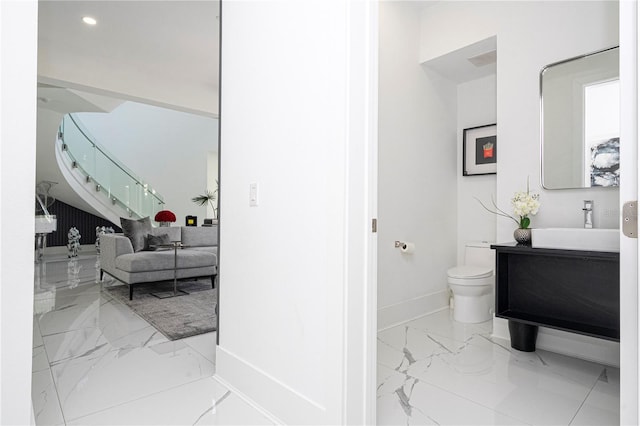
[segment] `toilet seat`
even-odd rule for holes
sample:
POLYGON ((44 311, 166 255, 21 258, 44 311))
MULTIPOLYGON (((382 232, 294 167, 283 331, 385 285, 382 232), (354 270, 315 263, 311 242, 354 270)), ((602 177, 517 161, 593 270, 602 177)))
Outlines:
POLYGON ((479 279, 489 277, 493 275, 493 269, 489 267, 478 266, 470 265, 464 265, 460 266, 457 266, 449 269, 447 272, 448 277, 452 278, 463 279, 479 279))

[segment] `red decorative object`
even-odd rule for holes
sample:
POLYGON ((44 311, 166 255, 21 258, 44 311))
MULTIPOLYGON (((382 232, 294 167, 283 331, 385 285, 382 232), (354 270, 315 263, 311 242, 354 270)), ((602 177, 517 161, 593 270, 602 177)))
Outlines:
POLYGON ((176 221, 176 217, 174 213, 168 210, 162 210, 157 213, 153 219, 157 222, 174 222, 176 221))

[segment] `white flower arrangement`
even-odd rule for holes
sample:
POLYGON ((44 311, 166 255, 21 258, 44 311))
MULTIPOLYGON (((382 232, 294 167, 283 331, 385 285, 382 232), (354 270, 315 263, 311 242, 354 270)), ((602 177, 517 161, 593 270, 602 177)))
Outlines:
POLYGON ((496 210, 494 211, 486 207, 480 200, 476 199, 486 210, 494 214, 512 219, 517 224, 520 229, 527 229, 530 224, 530 216, 536 215, 540 207, 539 194, 530 192, 528 179, 527 182, 527 190, 516 192, 511 200, 514 213, 519 219, 518 219, 498 208, 492 197, 492 204, 496 210))
MULTIPOLYGON (((539 195, 531 193, 527 189, 527 192, 516 192, 513 197, 511 201, 513 208, 514 213, 521 218, 524 218, 537 213, 540 206, 539 195)), ((522 228, 526 228, 526 226, 522 228)))

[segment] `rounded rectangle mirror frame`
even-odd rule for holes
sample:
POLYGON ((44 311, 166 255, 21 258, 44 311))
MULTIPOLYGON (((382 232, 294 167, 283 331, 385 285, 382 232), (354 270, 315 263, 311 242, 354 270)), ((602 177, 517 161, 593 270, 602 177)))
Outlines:
POLYGON ((616 46, 550 64, 542 68, 540 75, 540 152, 541 184, 545 189, 616 188, 619 184, 619 102, 613 102, 612 98, 619 95, 619 48, 616 46), (598 120, 586 120, 587 116, 597 116, 598 120))

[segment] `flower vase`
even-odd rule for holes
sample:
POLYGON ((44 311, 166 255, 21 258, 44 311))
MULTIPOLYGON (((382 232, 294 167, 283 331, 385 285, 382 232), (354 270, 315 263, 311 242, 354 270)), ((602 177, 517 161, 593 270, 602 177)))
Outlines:
POLYGON ((514 238, 518 244, 529 245, 531 244, 531 229, 529 228, 517 228, 514 232, 514 238))
POLYGON ((165 221, 160 221, 159 224, 160 227, 169 227, 171 222, 165 221))

